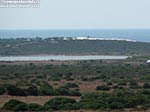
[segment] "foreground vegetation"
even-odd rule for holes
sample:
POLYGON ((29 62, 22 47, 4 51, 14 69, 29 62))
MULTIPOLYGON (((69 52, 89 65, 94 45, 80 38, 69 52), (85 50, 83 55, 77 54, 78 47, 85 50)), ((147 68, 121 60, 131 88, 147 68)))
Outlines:
POLYGON ((133 108, 145 110, 150 108, 150 66, 147 64, 137 64, 111 63, 107 64, 106 62, 100 61, 79 61, 75 64, 65 64, 58 65, 26 63, 18 65, 19 64, 11 64, 11 62, 6 64, 0 63, 0 95, 6 96, 7 95, 12 96, 16 96, 14 98, 18 96, 22 97, 31 96, 55 96, 54 98, 47 100, 44 104, 24 102, 18 99, 12 99, 6 102, 1 106, 1 110, 14 111, 45 111, 50 110, 48 111, 59 110, 78 110, 82 109, 87 110, 105 110, 124 109, 128 109, 133 108), (73 99, 72 96, 76 96, 73 99))
POLYGON ((61 38, 53 38, 55 39, 49 38, 43 39, 39 38, 29 39, 20 38, 16 39, 0 39, 0 55, 19 55, 46 54, 64 54, 68 55, 73 54, 94 54, 113 55, 131 55, 140 54, 145 55, 150 54, 150 49, 149 51, 150 45, 150 43, 138 42, 117 41, 107 40, 64 40, 61 38))
POLYGON ((116 109, 135 108, 140 108, 144 110, 150 108, 150 91, 148 90, 144 90, 136 92, 126 90, 122 89, 117 89, 112 92, 114 93, 100 93, 102 94, 96 93, 89 93, 83 94, 80 100, 78 101, 77 101, 74 99, 70 98, 66 98, 62 97, 54 98, 50 100, 43 105, 33 104, 27 104, 23 102, 16 100, 10 100, 9 102, 5 103, 3 107, 1 108, 4 110, 24 111, 38 111, 57 110, 70 110, 89 109, 95 110, 99 109, 101 110, 112 109, 116 109), (123 96, 125 97, 122 97, 123 96))

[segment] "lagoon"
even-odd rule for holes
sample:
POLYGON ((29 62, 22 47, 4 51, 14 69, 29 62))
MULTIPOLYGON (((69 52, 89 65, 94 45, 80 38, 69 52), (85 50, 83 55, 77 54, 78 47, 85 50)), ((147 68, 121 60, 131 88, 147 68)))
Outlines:
POLYGON ((119 56, 103 55, 77 55, 79 56, 75 55, 35 55, 31 56, 0 56, 0 61, 42 61, 57 60, 63 61, 67 60, 65 61, 70 60, 110 60, 108 59, 114 60, 112 59, 117 60, 122 60, 128 58, 128 56, 119 56))

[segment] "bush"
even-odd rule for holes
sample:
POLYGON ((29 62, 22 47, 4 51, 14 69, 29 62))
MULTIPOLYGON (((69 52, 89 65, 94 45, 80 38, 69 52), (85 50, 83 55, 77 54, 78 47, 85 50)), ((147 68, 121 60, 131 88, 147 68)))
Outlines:
POLYGON ((2 95, 6 93, 6 88, 2 85, 0 85, 0 95, 2 95))
POLYGON ((11 100, 7 102, 7 104, 6 102, 2 108, 4 110, 17 111, 26 111, 27 109, 27 104, 23 102, 16 100, 11 100))
POLYGON ((150 95, 150 90, 143 90, 139 91, 141 93, 139 94, 150 95))
POLYGON ((60 81, 62 79, 58 77, 53 77, 48 80, 56 81, 60 81))
POLYGON ((124 89, 116 89, 113 91, 114 95, 119 96, 124 96, 126 94, 124 89))
POLYGON ((46 82, 44 82, 44 83, 40 85, 40 90, 42 95, 55 95, 55 93, 51 85, 50 85, 46 82))
POLYGON ((41 95, 57 95, 55 94, 56 92, 54 90, 43 86, 41 87, 40 88, 41 95))
POLYGON ((19 104, 15 106, 14 110, 17 111, 26 111, 27 109, 27 104, 23 103, 25 104, 21 103, 23 104, 19 104))
POLYGON ((68 98, 60 97, 58 98, 54 98, 47 102, 46 102, 44 106, 48 109, 61 110, 67 110, 74 109, 75 106, 73 105, 76 104, 76 100, 71 98, 68 98))
POLYGON ((60 87, 60 88, 55 89, 56 94, 59 95, 67 95, 65 96, 69 95, 69 89, 64 87, 60 87))
POLYGON ((144 83, 143 88, 148 89, 150 89, 150 83, 144 83))
POLYGON ((36 104, 32 103, 30 104, 29 104, 27 108, 29 112, 30 111, 40 111, 42 107, 43 106, 36 104))
POLYGON ((21 89, 13 85, 7 85, 6 89, 8 94, 8 95, 19 96, 26 96, 26 95, 24 91, 24 90, 21 89))
POLYGON ((137 82, 134 81, 129 83, 129 87, 132 89, 139 89, 140 87, 137 82))
POLYGON ((123 109, 123 104, 118 102, 113 102, 107 106, 111 109, 123 109))
POLYGON ((124 86, 128 84, 125 82, 119 82, 118 85, 121 85, 124 86))
POLYGON ((38 88, 35 86, 32 86, 28 87, 26 91, 27 93, 27 95, 37 96, 39 92, 38 93, 38 88))
POLYGON ((68 88, 79 88, 79 85, 75 83, 66 83, 64 86, 68 88))
POLYGON ((108 82, 107 85, 113 85, 112 82, 108 82))
POLYGON ((110 87, 106 85, 101 85, 103 86, 98 86, 97 85, 96 90, 102 90, 106 91, 110 90, 110 87))
POLYGON ((69 93, 70 96, 81 96, 81 93, 79 91, 75 90, 70 90, 69 93))
POLYGON ((82 94, 78 91, 74 90, 70 90, 69 88, 64 87, 60 87, 56 89, 55 90, 55 95, 59 95, 68 96, 80 96, 82 94))

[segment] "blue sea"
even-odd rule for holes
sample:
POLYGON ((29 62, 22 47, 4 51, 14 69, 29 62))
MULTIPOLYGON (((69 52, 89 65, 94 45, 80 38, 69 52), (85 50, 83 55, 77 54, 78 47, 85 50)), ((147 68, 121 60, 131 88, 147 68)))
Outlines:
POLYGON ((150 42, 150 29, 124 29, 116 30, 118 29, 113 30, 107 29, 103 30, 95 29, 85 29, 77 30, 73 29, 69 30, 65 29, 67 30, 0 30, 0 38, 32 38, 39 37, 43 38, 54 37, 73 37, 88 36, 92 37, 107 38, 120 38, 131 39, 144 42, 150 42))

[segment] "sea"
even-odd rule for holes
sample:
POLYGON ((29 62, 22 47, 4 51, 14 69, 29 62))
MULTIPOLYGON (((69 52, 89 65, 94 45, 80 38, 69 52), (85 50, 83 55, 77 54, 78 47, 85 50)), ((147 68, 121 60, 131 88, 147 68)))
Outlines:
POLYGON ((1 39, 18 38, 34 38, 39 37, 43 38, 60 37, 87 37, 87 36, 99 38, 117 38, 130 39, 143 42, 150 42, 150 29, 60 29, 42 30, 37 30, 31 29, 33 30, 0 30, 0 37, 1 39))

